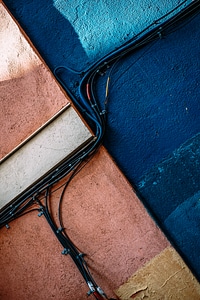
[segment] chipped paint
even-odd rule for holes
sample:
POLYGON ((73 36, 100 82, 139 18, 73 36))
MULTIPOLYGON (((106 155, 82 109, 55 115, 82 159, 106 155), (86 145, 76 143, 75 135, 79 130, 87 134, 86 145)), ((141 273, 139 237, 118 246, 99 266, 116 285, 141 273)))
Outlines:
POLYGON ((119 288, 116 292, 118 296, 121 300, 129 300, 133 299, 138 300, 147 299, 152 300, 179 300, 177 299, 186 300, 195 300, 200 299, 200 285, 182 259, 178 254, 172 247, 168 247, 150 261, 142 268, 135 273, 128 281, 119 288))

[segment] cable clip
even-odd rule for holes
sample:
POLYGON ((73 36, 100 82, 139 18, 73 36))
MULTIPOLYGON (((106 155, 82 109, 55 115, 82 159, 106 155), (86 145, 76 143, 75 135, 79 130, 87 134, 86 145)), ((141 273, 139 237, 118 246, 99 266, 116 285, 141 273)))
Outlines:
POLYGON ((162 27, 159 28, 160 32, 159 30, 157 33, 160 39, 162 39, 162 32, 161 34, 162 27))
POLYGON ((110 64, 109 66, 108 62, 105 61, 104 63, 104 67, 105 65, 108 70, 110 68, 110 64))
POLYGON ((106 110, 102 110, 102 112, 100 112, 100 115, 102 115, 106 114, 107 111, 106 110))
POLYGON ((57 229, 56 233, 59 233, 63 231, 65 229, 61 227, 57 229))
POLYGON ((82 261, 85 255, 84 253, 79 253, 76 257, 77 260, 81 259, 82 261))
POLYGON ((103 297, 107 299, 107 297, 103 290, 102 291, 101 287, 98 286, 97 289, 98 293, 103 296, 103 297))
POLYGON ((44 214, 43 211, 41 211, 38 213, 38 217, 40 217, 44 214))
POLYGON ((101 69, 99 69, 95 72, 98 73, 100 76, 104 76, 105 74, 106 73, 99 70, 101 69))
POLYGON ((70 249, 64 248, 62 252, 60 253, 63 255, 68 255, 70 251, 70 249))
POLYGON ((90 281, 87 282, 89 288, 89 292, 88 290, 87 294, 89 296, 95 292, 95 289, 93 283, 90 281))

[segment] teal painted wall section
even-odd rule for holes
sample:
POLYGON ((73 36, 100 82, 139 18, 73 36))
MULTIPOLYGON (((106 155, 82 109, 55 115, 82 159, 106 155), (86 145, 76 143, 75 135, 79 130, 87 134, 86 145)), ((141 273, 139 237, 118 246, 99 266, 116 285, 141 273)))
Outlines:
MULTIPOLYGON (((162 1, 154 0, 142 0, 137 1, 131 0, 126 1, 122 0, 115 0, 111 1, 105 0, 101 0, 96 2, 88 1, 83 1, 77 0, 68 2, 64 0, 54 0, 54 6, 70 23, 78 36, 82 46, 87 55, 90 60, 98 59, 130 39, 152 23, 157 19, 161 17, 171 10, 181 2, 177 0, 162 1)), ((187 1, 188 3, 192 1, 187 1)))
MULTIPOLYGON (((199 90, 200 66, 199 56, 200 50, 199 38, 200 30, 199 24, 200 17, 198 13, 195 17, 183 20, 167 32, 163 32, 159 39, 118 62, 112 73, 109 95, 108 110, 108 120, 104 144, 129 180, 135 188, 152 215, 187 261, 199 279, 200 278, 199 257, 198 253, 200 230, 192 220, 192 215, 198 221, 198 209, 194 209, 200 187, 199 168, 200 162, 199 151, 200 113, 199 90), (188 231, 185 230, 186 211, 191 207, 191 213, 187 221, 188 231), (175 218, 179 219, 179 229, 175 225, 175 218), (189 239, 192 244, 192 249, 188 243, 189 239)), ((91 1, 70 1, 67 6, 63 0, 30 1, 18 0, 4 0, 52 70, 58 66, 63 65, 78 70, 83 70, 87 68, 99 58, 126 42, 171 9, 183 2, 181 9, 193 2, 198 4, 200 0, 192 1, 121 1, 99 1, 95 4, 91 1)), ((78 96, 77 87, 81 79, 79 75, 70 71, 62 73, 67 86, 74 94, 78 96)), ((107 76, 101 76, 97 84, 97 88, 100 101, 104 101, 107 76)), ((172 13, 178 13, 180 8, 172 13)), ((160 24, 154 23, 153 27, 160 24)))

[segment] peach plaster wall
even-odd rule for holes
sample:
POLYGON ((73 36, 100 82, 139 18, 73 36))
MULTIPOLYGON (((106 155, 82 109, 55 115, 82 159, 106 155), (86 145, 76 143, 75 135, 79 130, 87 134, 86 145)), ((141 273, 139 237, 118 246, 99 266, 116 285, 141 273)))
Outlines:
MULTIPOLYGON (((111 296, 115 290, 131 276, 135 271, 168 246, 168 242, 147 213, 118 169, 102 147, 93 159, 74 179, 69 186, 64 198, 63 213, 64 224, 71 239, 87 255, 87 259, 95 278, 102 288, 111 296)), ((3 228, 1 231, 0 248, 1 271, 0 276, 0 293, 1 299, 13 300, 20 299, 24 300, 49 299, 63 299, 76 300, 86 299, 87 286, 83 281, 70 257, 61 255, 62 248, 51 231, 45 219, 37 216, 37 212, 31 212, 10 224, 10 229, 3 228)), ((54 209, 58 201, 60 192, 53 193, 52 202, 54 209)))

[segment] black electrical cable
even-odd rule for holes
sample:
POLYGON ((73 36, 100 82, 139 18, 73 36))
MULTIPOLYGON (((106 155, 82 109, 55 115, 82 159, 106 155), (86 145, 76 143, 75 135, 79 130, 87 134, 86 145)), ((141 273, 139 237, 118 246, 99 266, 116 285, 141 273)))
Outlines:
POLYGON ((84 259, 84 254, 79 251, 78 249, 68 237, 68 236, 64 235, 62 228, 58 228, 56 224, 54 222, 52 218, 50 213, 48 201, 49 197, 49 189, 46 190, 45 200, 45 204, 43 205, 41 201, 37 197, 37 202, 39 206, 40 215, 44 215, 49 225, 53 231, 59 241, 64 248, 63 252, 62 253, 66 255, 66 254, 70 255, 77 267, 79 271, 85 280, 94 295, 95 296, 96 291, 102 291, 103 295, 102 293, 103 298, 100 298, 101 294, 97 297, 94 297, 98 300, 99 299, 108 299, 106 295, 103 292, 98 286, 94 280, 89 270, 86 262, 84 259))

